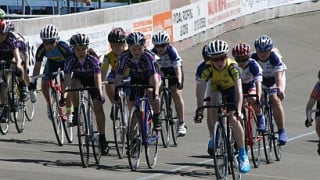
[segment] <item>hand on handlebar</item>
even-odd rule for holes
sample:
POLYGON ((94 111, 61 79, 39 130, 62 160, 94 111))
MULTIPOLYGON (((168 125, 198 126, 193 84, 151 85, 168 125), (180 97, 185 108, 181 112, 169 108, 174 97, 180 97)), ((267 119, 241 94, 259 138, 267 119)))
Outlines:
POLYGON ((305 121, 305 125, 308 129, 311 125, 312 126, 313 119, 310 119, 309 121, 308 117, 305 121))
POLYGON ((203 110, 198 110, 200 111, 197 111, 194 117, 194 122, 197 123, 201 123, 204 116, 203 114, 203 110))

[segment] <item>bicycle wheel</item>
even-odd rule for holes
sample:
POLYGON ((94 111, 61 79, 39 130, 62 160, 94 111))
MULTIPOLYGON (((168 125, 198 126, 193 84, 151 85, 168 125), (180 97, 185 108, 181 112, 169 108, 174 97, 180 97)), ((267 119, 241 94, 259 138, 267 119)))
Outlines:
POLYGON ((272 140, 273 138, 271 133, 270 124, 270 118, 269 109, 267 108, 264 109, 265 123, 266 130, 263 134, 263 143, 265 156, 267 164, 268 164, 271 162, 272 146, 273 148, 272 140))
POLYGON ((214 132, 213 138, 214 142, 214 147, 213 145, 214 153, 213 158, 214 162, 214 166, 216 178, 220 180, 221 179, 226 179, 228 175, 228 160, 227 143, 227 139, 225 131, 223 126, 218 122, 216 122, 214 126, 213 132, 214 132))
POLYGON ((90 148, 88 133, 88 122, 86 113, 86 109, 84 105, 80 105, 78 115, 78 127, 77 125, 78 134, 77 132, 78 138, 78 143, 79 147, 80 155, 82 166, 83 168, 88 167, 89 161, 89 146, 90 148))
POLYGON ((88 119, 90 127, 90 129, 89 127, 90 137, 92 145, 93 154, 95 161, 96 164, 100 164, 101 154, 101 150, 99 136, 98 128, 96 122, 96 118, 92 108, 93 107, 89 105, 88 112, 89 114, 86 116, 90 118, 88 119))
POLYGON ((254 165, 255 168, 258 168, 260 164, 261 158, 261 146, 262 146, 261 142, 263 138, 260 132, 258 131, 257 130, 257 118, 255 113, 251 110, 249 112, 249 117, 248 115, 249 120, 247 123, 246 130, 247 128, 248 142, 249 147, 250 145, 252 161, 254 165))
POLYGON ((123 107, 122 103, 119 105, 112 104, 115 107, 111 108, 115 111, 116 110, 115 106, 118 106, 118 112, 114 112, 113 114, 119 113, 118 114, 116 117, 120 117, 118 118, 113 120, 113 132, 115 145, 117 153, 119 158, 122 159, 125 153, 125 149, 126 141, 125 142, 126 136, 126 127, 125 118, 126 114, 124 113, 128 112, 124 110, 123 107))
POLYGON ((179 124, 176 112, 175 113, 175 108, 174 104, 171 97, 170 99, 169 97, 169 101, 168 101, 170 105, 170 107, 168 110, 169 117, 168 115, 169 121, 171 128, 172 139, 175 146, 179 145, 178 144, 178 128, 179 124))
POLYGON ((278 141, 279 137, 278 134, 279 133, 274 130, 274 126, 273 121, 274 117, 273 116, 271 117, 272 119, 271 123, 272 122, 270 125, 270 131, 272 135, 272 142, 274 153, 275 159, 276 161, 280 161, 281 157, 281 147, 278 141))
POLYGON ((145 154, 148 167, 150 168, 154 168, 157 162, 158 152, 158 141, 159 137, 158 135, 158 131, 154 130, 154 128, 152 120, 152 113, 149 111, 146 121, 148 121, 145 123, 144 121, 143 127, 144 125, 143 131, 146 136, 144 139, 145 154))
POLYGON ((7 135, 9 127, 10 119, 9 121, 10 115, 10 113, 8 105, 3 105, 0 110, 1 113, 0 114, 1 116, 0 117, 5 116, 8 118, 4 121, 0 121, 0 130, 1 134, 5 135, 6 133, 7 135), (5 112, 6 114, 6 115, 4 114, 5 112))
POLYGON ((13 80, 12 85, 12 92, 13 94, 11 95, 12 99, 11 99, 13 103, 13 107, 12 107, 14 114, 14 120, 16 128, 18 133, 22 133, 24 129, 25 125, 26 118, 25 115, 25 103, 20 101, 19 99, 20 95, 19 89, 18 82, 17 82, 13 80))
POLYGON ((50 108, 51 120, 56 138, 59 145, 62 146, 64 143, 64 127, 65 125, 61 119, 59 115, 59 102, 57 93, 55 90, 51 90, 50 103, 50 108))
POLYGON ((229 155, 228 153, 229 165, 230 171, 232 175, 232 179, 234 180, 238 180, 241 179, 240 166, 238 157, 239 157, 238 149, 236 143, 235 139, 234 134, 231 127, 229 127, 230 139, 229 143, 228 141, 229 147, 229 155))
MULTIPOLYGON (((35 111, 35 107, 34 103, 31 102, 30 97, 29 100, 25 102, 25 108, 26 106, 25 110, 25 114, 26 118, 28 121, 32 121, 34 116, 35 111)), ((32 93, 31 91, 28 93, 32 93)))
POLYGON ((127 145, 128 151, 127 153, 129 165, 131 170, 134 171, 139 167, 140 161, 141 152, 142 138, 140 128, 140 123, 139 125, 140 119, 140 112, 135 108, 134 107, 130 115, 130 120, 128 124, 127 139, 127 145))
POLYGON ((168 96, 166 91, 164 90, 163 89, 160 101, 160 113, 159 118, 162 122, 161 136, 163 146, 166 148, 169 146, 170 138, 170 126, 168 116, 169 118, 168 107, 169 107, 168 102, 168 96))

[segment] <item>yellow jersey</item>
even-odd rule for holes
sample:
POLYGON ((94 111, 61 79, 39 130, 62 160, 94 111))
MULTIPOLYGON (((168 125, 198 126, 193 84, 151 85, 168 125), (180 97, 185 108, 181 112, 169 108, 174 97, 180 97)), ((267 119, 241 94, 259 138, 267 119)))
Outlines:
POLYGON ((118 58, 117 54, 112 51, 104 55, 103 61, 102 64, 102 71, 106 73, 108 72, 109 68, 109 66, 111 66, 111 70, 116 71, 118 64, 118 58))
POLYGON ((236 62, 232 59, 228 58, 226 63, 226 67, 221 71, 219 71, 212 65, 210 61, 206 62, 206 66, 201 74, 201 80, 206 81, 206 82, 210 80, 211 80, 211 90, 212 92, 216 92, 217 90, 221 90, 228 89, 234 86, 234 82, 238 79, 240 79, 241 70, 240 69, 236 62))

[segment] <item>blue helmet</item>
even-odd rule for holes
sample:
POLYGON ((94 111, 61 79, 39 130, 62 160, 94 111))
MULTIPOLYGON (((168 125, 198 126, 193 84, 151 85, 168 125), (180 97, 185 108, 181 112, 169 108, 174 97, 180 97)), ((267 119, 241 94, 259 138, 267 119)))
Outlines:
POLYGON ((255 40, 254 45, 256 49, 256 50, 260 51, 264 51, 271 50, 273 47, 273 42, 271 38, 266 35, 262 35, 260 36, 255 40))

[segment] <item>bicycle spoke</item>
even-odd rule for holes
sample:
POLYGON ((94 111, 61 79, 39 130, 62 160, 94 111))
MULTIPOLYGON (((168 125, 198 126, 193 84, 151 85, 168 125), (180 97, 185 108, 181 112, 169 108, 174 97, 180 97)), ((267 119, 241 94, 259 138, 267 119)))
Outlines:
POLYGON ((129 165, 132 171, 135 171, 139 166, 140 162, 141 148, 142 142, 142 138, 140 132, 140 127, 139 123, 140 119, 140 114, 138 111, 134 110, 131 113, 130 120, 128 125, 127 140, 127 149, 128 147, 127 153, 128 157, 129 165))

